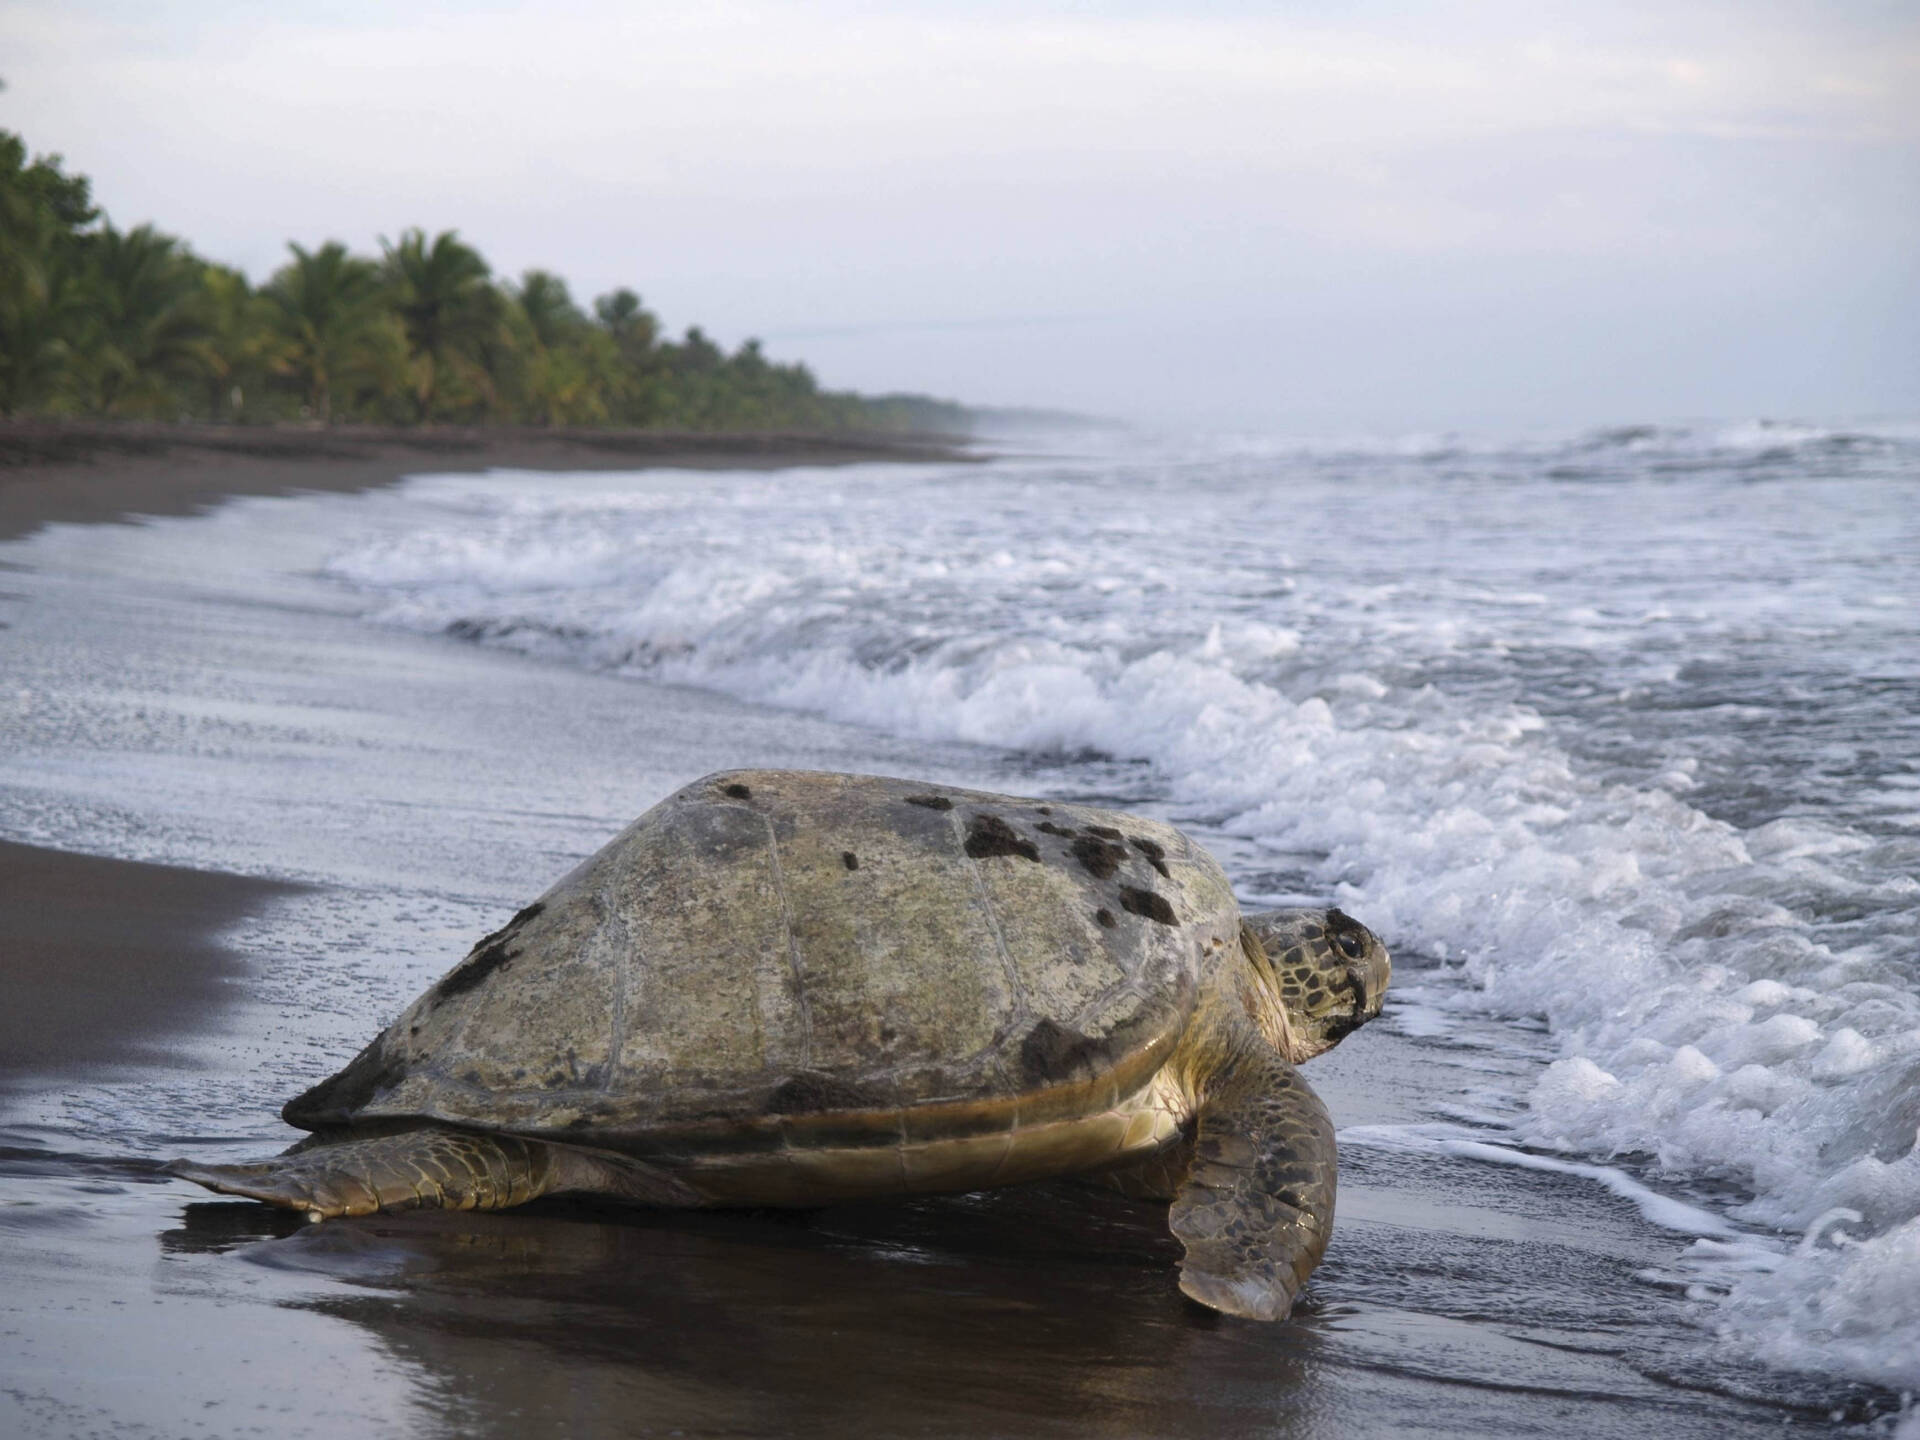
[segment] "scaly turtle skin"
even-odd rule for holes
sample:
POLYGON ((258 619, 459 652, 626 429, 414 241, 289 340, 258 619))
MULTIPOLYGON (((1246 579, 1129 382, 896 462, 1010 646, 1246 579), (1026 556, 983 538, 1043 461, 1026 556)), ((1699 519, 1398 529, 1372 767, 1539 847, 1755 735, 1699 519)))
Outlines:
POLYGON ((285 1119, 315 1133, 279 1159, 244 1166, 173 1164, 172 1174, 324 1218, 414 1207, 503 1208, 549 1193, 588 1193, 662 1206, 811 1205, 856 1198, 981 1188, 1047 1176, 1096 1173, 1128 1193, 1171 1199, 1170 1226, 1186 1247, 1181 1289, 1213 1308, 1268 1320, 1284 1316, 1329 1239, 1335 1187, 1335 1139, 1326 1111, 1294 1067, 1378 1013, 1391 968, 1379 940, 1337 909, 1240 913, 1218 864, 1173 827, 1134 815, 891 779, 807 772, 741 771, 706 777, 665 800, 478 946, 339 1073, 286 1105, 285 1119))

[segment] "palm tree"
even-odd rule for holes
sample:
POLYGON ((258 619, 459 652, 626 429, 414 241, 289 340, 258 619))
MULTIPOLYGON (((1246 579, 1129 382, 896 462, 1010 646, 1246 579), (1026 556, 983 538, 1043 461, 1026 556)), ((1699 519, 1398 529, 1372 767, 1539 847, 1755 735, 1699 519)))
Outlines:
POLYGON ((565 280, 540 268, 525 271, 514 298, 538 345, 551 349, 576 336, 586 325, 586 318, 572 300, 565 280))
POLYGON ((288 244, 295 259, 275 273, 265 291, 275 309, 275 327, 285 346, 279 367, 302 383, 313 415, 324 423, 331 422, 335 386, 364 370, 370 353, 378 343, 380 272, 374 262, 350 255, 343 243, 330 241, 311 253, 296 243, 288 244))
POLYGON ((611 341, 614 354, 606 388, 608 404, 623 423, 645 424, 658 416, 661 387, 661 356, 656 348, 659 321, 645 309, 637 292, 624 287, 598 297, 593 305, 600 336, 611 341))
POLYGON ((84 381, 90 408, 110 416, 130 407, 162 412, 175 397, 177 384, 202 375, 210 365, 209 330, 199 306, 199 264, 177 240, 144 224, 124 233, 109 224, 84 240, 84 381))
POLYGON ((658 337, 658 323, 656 317, 645 309, 639 295, 631 289, 623 287, 597 298, 594 303, 595 316, 601 326, 617 343, 623 357, 631 364, 640 363, 653 347, 658 337))
POLYGON ((199 308, 208 330, 205 409, 209 418, 244 419, 250 391, 257 406, 266 372, 274 367, 281 343, 273 325, 274 307, 264 294, 254 290, 241 270, 208 262, 201 267, 199 308))
POLYGON ((0 259, 0 370, 0 416, 55 401, 70 384, 82 289, 79 273, 81 231, 97 217, 86 177, 62 174, 59 157, 40 157, 29 163, 25 143, 15 134, 0 129, 0 259))
POLYGON ((429 242, 423 230, 415 228, 402 232, 398 243, 383 242, 385 274, 405 333, 415 372, 413 399, 418 421, 430 423, 443 391, 443 382, 450 365, 472 366, 477 351, 500 324, 500 296, 491 283, 490 268, 478 252, 458 239, 457 231, 443 231, 429 242))
POLYGON ((607 414, 605 399, 609 376, 618 365, 619 355, 609 335, 593 327, 572 299, 565 281, 549 271, 527 270, 512 295, 514 302, 513 322, 521 342, 519 377, 529 415, 548 426, 603 420, 607 414))
POLYGON ((72 387, 72 364, 82 311, 79 268, 58 243, 59 237, 36 216, 25 224, 0 230, 0 252, 8 262, 0 265, 0 416, 56 404, 72 387))

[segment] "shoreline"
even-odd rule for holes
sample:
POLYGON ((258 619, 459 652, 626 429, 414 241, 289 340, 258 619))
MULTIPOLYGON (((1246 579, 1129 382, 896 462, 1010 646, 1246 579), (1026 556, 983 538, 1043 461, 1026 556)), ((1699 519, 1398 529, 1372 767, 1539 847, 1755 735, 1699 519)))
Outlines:
POLYGON ((296 427, 88 422, 0 421, 0 541, 22 538, 49 524, 114 522, 136 515, 194 514, 228 497, 312 491, 351 492, 393 484, 407 475, 434 471, 503 468, 564 472, 647 468, 762 469, 867 463, 956 463, 979 458, 963 437, 887 433, 650 431, 519 427, 296 427))

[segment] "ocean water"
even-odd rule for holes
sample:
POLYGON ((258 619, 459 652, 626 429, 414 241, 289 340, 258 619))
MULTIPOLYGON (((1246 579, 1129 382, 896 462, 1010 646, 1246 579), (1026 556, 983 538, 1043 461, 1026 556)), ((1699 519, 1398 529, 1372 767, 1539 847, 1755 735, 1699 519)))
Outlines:
POLYGON ((333 547, 318 576, 369 623, 531 653, 558 664, 688 685, 924 742, 970 742, 1016 753, 1028 788, 1143 807, 1186 825, 1217 850, 1249 902, 1334 898, 1387 938, 1399 968, 1385 1024, 1425 1043, 1510 1054, 1434 1123, 1350 1127, 1347 1149, 1553 1170, 1607 1186, 1675 1239, 1642 1278, 1686 1293, 1726 1354, 1745 1363, 1920 1389, 1920 426, 1637 427, 1518 443, 1089 435, 977 465, 551 477, 501 472, 410 481, 405 523, 373 526, 333 547))

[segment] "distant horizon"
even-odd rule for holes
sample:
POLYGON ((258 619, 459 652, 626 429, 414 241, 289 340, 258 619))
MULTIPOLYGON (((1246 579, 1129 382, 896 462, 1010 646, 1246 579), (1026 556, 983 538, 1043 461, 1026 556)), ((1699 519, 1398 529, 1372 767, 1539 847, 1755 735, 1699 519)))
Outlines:
POLYGON ((695 322, 729 348, 755 336, 835 389, 933 394, 976 406, 1057 408, 1155 425, 1384 432, 1593 426, 1689 414, 1735 417, 1913 414, 1920 401, 1920 17, 1887 3, 1519 4, 1413 6, 1370 0, 1351 12, 1275 15, 1228 0, 1198 5, 825 4, 799 11, 754 0, 700 10, 588 0, 535 10, 508 3, 407 12, 346 0, 319 16, 262 15, 235 3, 16 0, 0 11, 7 42, 0 124, 94 178, 96 198, 118 226, 150 221, 259 281, 285 259, 285 242, 337 239, 364 253, 406 228, 456 229, 506 276, 547 266, 587 297, 631 283, 673 333, 695 322))
POLYGON ((1702 415, 1627 417, 1593 420, 1547 421, 1505 425, 1441 424, 1376 429, 1331 427, 1318 431, 1275 425, 1190 422, 1133 422, 1121 417, 1048 410, 1042 407, 968 405, 971 410, 986 412, 1036 410, 1066 421, 1084 422, 1096 428, 1164 438, 1242 436, 1312 447, 1366 444, 1414 446, 1546 444, 1605 438, 1623 432, 1645 430, 1670 437, 1718 435, 1728 443, 1741 430, 1810 431, 1837 438, 1920 440, 1920 411, 1843 415, 1702 415))

